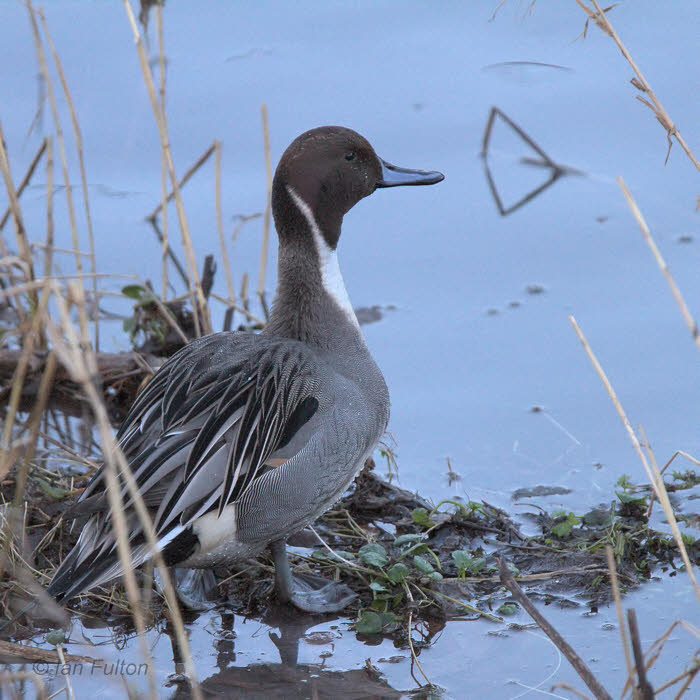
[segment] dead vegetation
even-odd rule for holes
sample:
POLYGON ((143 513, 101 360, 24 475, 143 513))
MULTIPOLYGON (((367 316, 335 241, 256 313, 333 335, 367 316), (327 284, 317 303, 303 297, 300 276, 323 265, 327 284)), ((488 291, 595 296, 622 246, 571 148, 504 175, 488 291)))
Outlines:
MULTIPOLYGON (((104 454, 109 454, 115 530, 123 532, 123 512, 119 503, 118 478, 130 483, 130 469, 113 444, 112 425, 121 419, 142 384, 160 361, 190 339, 211 330, 210 303, 221 303, 226 310, 225 328, 235 327, 235 313, 247 330, 260 329, 265 317, 264 274, 268 243, 270 165, 266 110, 263 114, 268 203, 265 209, 255 311, 251 311, 247 276, 242 276, 238 295, 228 262, 230 242, 223 231, 220 188, 221 148, 216 141, 179 180, 170 150, 165 110, 165 79, 161 5, 156 6, 159 43, 158 84, 154 79, 131 7, 125 0, 128 20, 133 32, 162 145, 162 202, 148 216, 162 246, 161 294, 147 281, 130 279, 121 294, 134 302, 133 315, 125 320, 124 330, 137 345, 133 353, 100 353, 100 289, 78 120, 45 18, 27 6, 55 130, 31 159, 17 187, 0 131, 0 163, 9 202, 0 230, 12 220, 14 241, 0 237, 2 327, 0 341, 0 396, 4 402, 0 481, 2 511, 0 601, 4 614, 11 614, 27 596, 41 596, 41 590, 77 536, 59 515, 77 497, 104 454), (215 204, 227 292, 225 299, 211 293, 214 265, 197 266, 180 190, 214 153, 215 204), (83 187, 84 229, 79 226, 67 163, 66 147, 44 47, 48 46, 68 108, 83 187), (70 222, 70 250, 76 272, 57 275, 54 257, 65 240, 56 240, 53 219, 56 148, 70 222), (41 239, 24 225, 21 195, 43 164, 46 180, 46 229, 41 239), (181 264, 170 243, 168 204, 173 201, 186 262, 181 264), (168 260, 180 277, 186 292, 169 299, 168 260)), ((700 598, 693 571, 700 556, 699 541, 681 533, 667 492, 698 481, 692 469, 682 478, 665 483, 645 436, 637 437, 583 334, 571 320, 614 403, 650 480, 647 493, 625 481, 607 503, 589 513, 543 512, 527 515, 540 531, 536 536, 523 536, 521 522, 489 504, 454 500, 433 505, 378 478, 369 467, 362 472, 350 493, 314 527, 296 536, 296 566, 341 578, 359 593, 356 628, 359 635, 389 635, 408 648, 417 664, 421 644, 429 644, 433 631, 420 643, 414 639, 416 623, 439 626, 443 620, 482 617, 502 623, 523 601, 504 587, 500 560, 529 596, 564 606, 596 606, 614 597, 618 582, 623 591, 647 579, 657 569, 687 574, 700 598), (654 530, 647 522, 653 499, 662 504, 672 535, 654 530)), ((73 607, 77 614, 98 616, 139 635, 144 660, 151 658, 144 634, 154 619, 167 615, 175 630, 195 697, 198 688, 178 605, 166 579, 167 602, 149 591, 149 580, 126 568, 125 583, 83 595, 73 607)), ((220 572, 220 591, 234 609, 260 615, 269 605, 271 563, 263 557, 236 571, 220 572)), ((655 662, 671 630, 649 648, 645 658, 623 637, 630 684, 644 687, 643 670, 655 662)), ((621 183, 642 231, 666 277, 696 342, 698 330, 635 204, 621 183)), ((679 683, 679 697, 700 668, 696 662, 666 685, 679 683)), ((60 610, 45 599, 43 609, 53 627, 61 621, 60 610)), ((122 561, 129 561, 128 540, 119 537, 122 561)), ((18 638, 31 635, 32 626, 15 628, 18 638)), ((682 143, 669 118, 664 129, 682 143)), ((596 2, 596 21, 608 21, 596 2)), ((236 232, 256 215, 241 218, 236 232)), ((159 695, 151 676, 151 694, 159 695)))

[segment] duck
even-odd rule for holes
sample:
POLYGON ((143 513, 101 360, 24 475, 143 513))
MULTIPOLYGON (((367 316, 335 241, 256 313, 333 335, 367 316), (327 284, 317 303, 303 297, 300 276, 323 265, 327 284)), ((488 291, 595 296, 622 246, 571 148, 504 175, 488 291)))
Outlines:
MULTIPOLYGON (((342 611, 356 596, 347 586, 313 575, 292 573, 286 550, 287 538, 312 523, 341 497, 384 433, 389 420, 390 398, 385 380, 368 347, 350 301, 339 266, 337 252, 344 215, 361 200, 382 188, 436 184, 445 178, 441 172, 400 168, 379 158, 367 139, 347 127, 323 126, 304 132, 289 145, 279 161, 272 183, 271 206, 279 242, 277 287, 267 323, 261 333, 218 332, 193 340, 163 363, 137 397, 116 436, 150 516, 165 565, 176 569, 202 571, 240 563, 269 549, 274 562, 277 599, 310 614, 342 611)), ((59 565, 47 590, 59 604, 123 574, 113 528, 104 465, 93 477, 67 516, 87 518, 76 544, 59 565)), ((121 484, 133 566, 137 568, 153 556, 129 490, 121 484)))

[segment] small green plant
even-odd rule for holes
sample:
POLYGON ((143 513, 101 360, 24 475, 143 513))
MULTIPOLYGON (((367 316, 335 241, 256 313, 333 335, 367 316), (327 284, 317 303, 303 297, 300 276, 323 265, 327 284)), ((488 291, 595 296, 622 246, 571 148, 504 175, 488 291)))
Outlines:
POLYGON ((616 486, 620 487, 624 491, 626 492, 630 490, 632 486, 631 479, 630 475, 622 474, 616 482, 616 486))
POLYGON ((452 557, 457 568, 458 577, 465 578, 467 573, 474 575, 480 572, 487 566, 484 558, 475 558, 472 554, 465 550, 457 550, 452 552, 452 557))
POLYGON ((355 628, 358 633, 363 634, 373 634, 388 633, 393 631, 398 628, 401 619, 395 614, 391 612, 380 612, 372 610, 363 610, 355 624, 355 628))
POLYGON ((430 519, 430 515, 426 508, 420 507, 416 507, 411 513, 413 523, 419 526, 427 528, 432 527, 434 523, 430 519))
POLYGON ((562 510, 559 510, 552 512, 551 516, 555 523, 550 528, 550 532, 555 536, 561 539, 565 539, 571 536, 573 528, 581 523, 581 519, 573 513, 562 510))

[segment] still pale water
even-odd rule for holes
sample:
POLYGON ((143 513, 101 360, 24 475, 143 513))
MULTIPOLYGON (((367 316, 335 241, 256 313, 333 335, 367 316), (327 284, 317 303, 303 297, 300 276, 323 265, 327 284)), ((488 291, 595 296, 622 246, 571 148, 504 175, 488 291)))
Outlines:
MULTIPOLYGON (((643 483, 644 476, 617 417, 566 319, 573 313, 598 354, 633 422, 642 424, 662 463, 677 449, 699 454, 698 354, 614 180, 621 174, 636 198, 692 310, 700 314, 700 243, 696 205, 698 173, 676 144, 665 167, 666 136, 650 112, 635 100, 631 71, 610 39, 591 26, 586 41, 577 40, 585 18, 575 3, 506 3, 493 18, 496 1, 459 4, 405 3, 169 3, 165 9, 169 124, 176 165, 180 174, 216 138, 222 139, 225 230, 231 234, 236 218, 264 208, 265 180, 259 105, 268 103, 273 162, 298 133, 321 124, 344 124, 366 135, 382 158, 407 167, 442 170, 447 179, 437 187, 379 192, 346 216, 341 252, 345 281, 356 307, 395 305, 396 309, 364 329, 392 393, 391 430, 397 442, 402 485, 435 500, 457 495, 514 509, 509 496, 518 487, 545 484, 571 488, 571 494, 539 499, 548 510, 561 506, 579 512, 608 499, 622 472, 643 483), (500 217, 490 194, 479 155, 484 124, 493 104, 510 116, 556 161, 587 173, 563 179, 509 217, 500 217), (463 479, 448 486, 446 457, 463 479)), ((143 218, 160 201, 160 147, 122 3, 47 3, 45 13, 65 69, 83 132, 99 270, 160 280, 158 244, 143 218)), ((214 691, 234 697, 236 687, 260 688, 264 697, 343 697, 398 697, 414 690, 409 653, 386 640, 371 645, 358 641, 349 620, 246 620, 221 611, 200 615, 188 628, 200 679, 210 678, 214 691), (384 675, 375 685, 364 669, 366 658, 384 675)), ((532 696, 560 681, 583 685, 539 630, 516 631, 481 621, 449 623, 419 656, 426 674, 452 698, 532 696)), ((700 105, 690 77, 698 73, 697 31, 700 8, 695 2, 664 6, 646 1, 618 4, 609 17, 696 154, 700 149, 700 105)), ((1 3, 2 124, 17 178, 49 126, 49 115, 27 136, 37 105, 36 63, 26 11, 20 3, 1 3)), ((547 608, 546 614, 614 693, 621 687, 623 664, 613 608, 588 616, 586 605, 574 610, 547 608)), ((684 577, 651 581, 625 599, 638 610, 645 646, 679 616, 698 618, 684 577)), ((517 162, 533 153, 501 125, 494 127, 491 166, 504 200, 512 204, 548 177, 517 162)), ((213 171, 209 165, 185 187, 185 201, 199 259, 218 248, 213 202, 213 171)), ((245 225, 233 250, 236 281, 247 270, 256 286, 261 219, 245 225)), ((163 696, 177 695, 170 637, 156 629, 149 635, 163 696)), ((140 663, 137 644, 114 645, 109 629, 83 631, 109 663, 140 663)), ((119 677, 83 672, 73 674, 79 696, 110 697, 124 693, 119 677)), ((672 677, 690 656, 694 640, 678 632, 651 682, 672 677)), ((44 192, 37 185, 22 199, 29 226, 43 230, 44 192)), ((126 347, 119 325, 104 331, 107 345, 126 347)), ((74 644, 69 652, 96 655, 89 645, 74 644)), ((58 228, 68 240, 65 212, 58 212, 58 228)), ((274 257, 269 261, 267 289, 274 289, 274 257)), ((146 680, 135 672, 128 682, 143 689, 146 680)), ((221 267, 214 290, 226 294, 221 267)), ((118 291, 122 283, 107 281, 103 286, 118 291)), ((523 612, 511 621, 528 624, 523 612)), ((82 639, 78 624, 71 639, 82 639)))

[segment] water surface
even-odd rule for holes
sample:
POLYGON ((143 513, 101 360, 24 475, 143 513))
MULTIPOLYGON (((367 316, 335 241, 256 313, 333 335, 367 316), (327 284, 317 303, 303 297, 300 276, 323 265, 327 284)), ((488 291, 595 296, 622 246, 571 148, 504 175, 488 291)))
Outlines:
MULTIPOLYGON (((591 26, 586 40, 574 41, 583 28, 584 14, 572 3, 508 3, 493 17, 496 2, 433 5, 427 2, 263 3, 169 3, 164 11, 168 69, 168 117, 176 167, 181 173, 216 137, 223 142, 224 225, 229 236, 239 215, 263 211, 266 191, 259 104, 268 103, 273 162, 298 133, 321 124, 344 124, 366 135, 381 157, 402 166, 443 170, 447 180, 435 187, 379 191, 347 215, 340 251, 348 291, 356 306, 396 305, 380 322, 365 326, 368 341, 392 391, 391 431, 397 442, 402 485, 434 499, 458 495, 511 508, 510 495, 516 488, 543 484, 567 487, 572 493, 540 500, 548 510, 561 506, 580 510, 611 499, 614 482, 625 472, 639 483, 646 479, 616 414, 566 319, 572 313, 581 324, 633 421, 643 425, 661 463, 679 448, 698 455, 698 353, 614 180, 621 174, 638 202, 692 310, 700 314, 700 236, 696 206, 698 173, 676 144, 665 167, 666 135, 628 82, 633 73, 609 38, 591 26), (493 104, 510 116, 556 161, 587 173, 565 178, 508 217, 500 216, 490 194, 479 153, 486 118, 493 104), (446 457, 462 481, 448 485, 446 457)), ((159 246, 143 218, 161 198, 158 137, 122 4, 62 2, 47 4, 46 15, 70 85, 83 134, 100 272, 135 273, 160 285, 159 246)), ((248 669, 256 685, 264 672, 311 698, 314 676, 338 672, 331 681, 357 688, 367 658, 401 694, 415 689, 408 652, 387 640, 374 644, 358 641, 347 619, 314 622, 299 642, 296 670, 285 676, 270 624, 211 612, 188 625, 200 678, 218 676, 219 693, 234 669, 248 669)), ((517 698, 562 680, 583 687, 539 630, 511 631, 486 622, 448 624, 419 656, 426 674, 451 697, 517 698)), ((646 1, 615 6, 610 18, 688 142, 700 151, 700 107, 688 78, 698 73, 697 30, 700 6, 686 2, 673 8, 646 1)), ((49 127, 48 111, 27 137, 37 106, 37 69, 26 11, 18 2, 1 4, 3 73, 1 117, 16 180, 49 127)), ((613 609, 586 616, 582 608, 545 611, 613 693, 621 687, 622 662, 613 609)), ((644 643, 654 639, 691 601, 686 580, 680 577, 653 581, 625 599, 640 614, 644 643)), ((493 134, 491 166, 507 203, 513 203, 548 176, 518 161, 532 151, 499 124, 493 134)), ((218 249, 213 203, 213 169, 209 165, 185 187, 185 202, 199 258, 218 249)), ((261 219, 246 224, 233 251, 234 275, 249 271, 256 286, 261 219)), ((174 670, 169 636, 155 630, 150 637, 164 696, 178 692, 168 681, 174 670)), ((655 682, 680 671, 694 644, 680 632, 660 662, 655 682)), ((44 231, 44 191, 33 186, 22 199, 28 226, 44 231)), ((75 677, 82 694, 105 697, 122 692, 118 681, 75 677)), ((116 324, 102 333, 106 346, 124 348, 127 342, 116 324)), ((114 658, 139 658, 138 646, 131 641, 114 658)), ((58 208, 59 235, 68 244, 66 213, 58 208)), ((269 260, 266 288, 274 292, 274 253, 269 260)), ((220 270, 214 291, 225 295, 225 278, 220 270)), ((118 291, 122 282, 106 280, 102 286, 118 291)), ((280 623, 294 637, 294 624, 280 623)))

